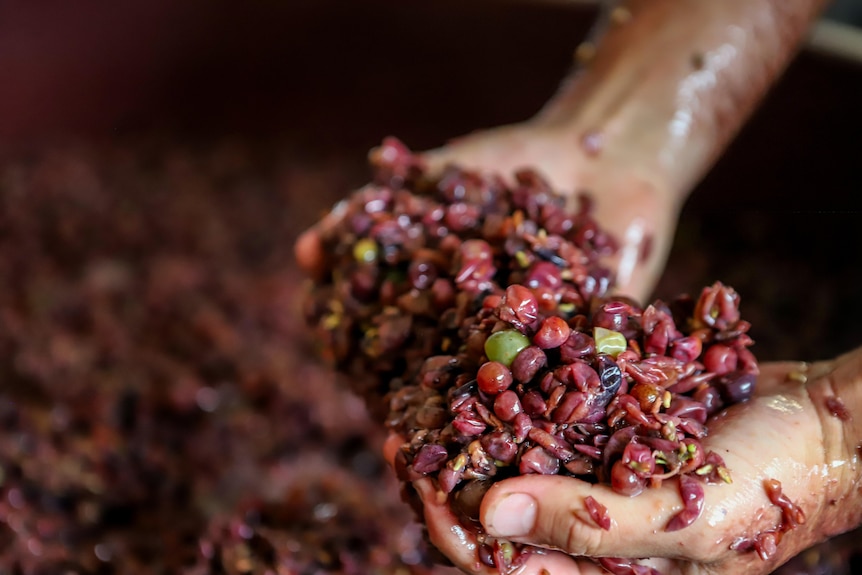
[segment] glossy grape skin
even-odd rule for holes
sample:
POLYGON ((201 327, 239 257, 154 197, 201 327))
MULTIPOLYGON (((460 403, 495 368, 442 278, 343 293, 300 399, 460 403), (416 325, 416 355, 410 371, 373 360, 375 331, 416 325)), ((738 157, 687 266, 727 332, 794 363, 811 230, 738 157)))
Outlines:
POLYGON ((628 467, 620 460, 613 465, 611 472, 611 484, 614 491, 622 495, 633 497, 641 493, 645 487, 645 483, 633 470, 628 467))
POLYGON ((738 356, 737 352, 732 348, 726 345, 720 344, 715 344, 707 349, 702 360, 707 371, 713 372, 720 375, 728 373, 736 369, 738 356))
POLYGON ((521 383, 526 383, 533 379, 539 372, 543 368, 547 365, 547 356, 538 346, 529 346, 520 352, 512 364, 511 371, 514 379, 521 383))
POLYGON ((509 368, 517 356, 521 351, 530 345, 530 341, 528 337, 516 330, 504 330, 492 334, 486 341, 484 345, 485 353, 489 360, 498 362, 509 368))
POLYGON ((494 402, 494 412, 503 422, 511 422, 519 414, 524 411, 517 393, 511 390, 507 390, 498 395, 494 402))
POLYGON ((627 346, 626 340, 622 333, 601 327, 594 327, 594 339, 597 353, 604 353, 616 358, 617 355, 626 350, 627 346))
POLYGON ((356 261, 362 263, 369 263, 374 262, 377 258, 379 249, 376 242, 372 239, 368 238, 364 238, 357 241, 353 249, 353 256, 356 261))
POLYGON ((495 395, 500 393, 509 388, 513 381, 512 372, 504 364, 494 361, 490 361, 483 364, 478 371, 477 376, 477 383, 480 390, 489 395, 495 395))
POLYGON ((526 287, 518 284, 513 284, 506 289, 504 297, 501 300, 497 309, 500 319, 511 324, 518 329, 523 332, 527 331, 530 327, 538 318, 538 302, 532 291, 526 287))
POLYGON ((571 329, 565 320, 557 316, 552 316, 543 320, 539 328, 533 338, 533 343, 541 349, 550 349, 557 348, 567 341, 571 333, 571 329))

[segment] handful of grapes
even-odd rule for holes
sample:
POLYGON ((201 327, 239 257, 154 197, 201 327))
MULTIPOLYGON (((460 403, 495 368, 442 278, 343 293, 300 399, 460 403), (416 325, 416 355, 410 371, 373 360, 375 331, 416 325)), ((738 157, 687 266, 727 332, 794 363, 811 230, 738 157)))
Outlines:
MULTIPOLYGON (((338 207, 339 221, 323 234, 329 273, 310 295, 306 317, 322 336, 327 354, 390 429, 406 439, 396 458, 396 472, 404 482, 432 476, 464 523, 477 529, 480 498, 493 482, 520 474, 562 474, 611 485, 617 492, 632 496, 676 476, 685 506, 666 526, 667 531, 685 528, 699 517, 703 502, 702 484, 732 480, 721 456, 703 448, 709 415, 752 395, 758 370, 735 290, 720 283, 704 288, 697 299, 681 296, 669 304, 659 301, 644 307, 626 297, 608 295, 614 278, 602 262, 617 246, 590 216, 590 202, 582 197, 578 211, 567 211, 565 201, 534 172, 522 170, 511 187, 501 179, 452 167, 437 178, 426 174, 419 159, 393 138, 371 154, 376 179, 338 207)), ((489 540, 479 550, 479 559, 503 572, 520 563, 528 549, 489 540)), ((589 501, 588 510, 601 528, 611 523, 599 502, 589 501)))

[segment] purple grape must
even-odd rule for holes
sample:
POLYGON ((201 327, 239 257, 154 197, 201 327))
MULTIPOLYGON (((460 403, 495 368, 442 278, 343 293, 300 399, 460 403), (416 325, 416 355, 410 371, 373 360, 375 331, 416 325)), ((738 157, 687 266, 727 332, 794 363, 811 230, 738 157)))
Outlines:
MULTIPOLYGON (((685 528, 699 518, 703 505, 703 484, 732 481, 721 456, 704 448, 708 416, 752 396, 758 371, 747 322, 740 318, 738 293, 719 282, 703 289, 698 298, 680 297, 669 304, 659 301, 644 307, 627 297, 608 295, 614 277, 601 262, 615 252, 615 242, 590 218, 590 203, 582 197, 578 212, 567 211, 564 201, 534 171, 519 171, 511 187, 499 178, 451 167, 436 179, 425 172, 420 160, 395 139, 388 139, 370 156, 377 171, 374 183, 356 192, 337 211, 336 223, 321 232, 328 272, 309 296, 305 319, 322 335, 326 352, 389 429, 406 439, 395 459, 396 473, 405 484, 423 477, 434 478, 461 520, 480 534, 479 560, 504 572, 524 561, 531 548, 484 537, 477 519, 482 496, 495 481, 523 474, 560 474, 609 485, 619 493, 632 497, 673 477, 685 505, 664 527, 669 531, 685 528)), ((584 503, 597 526, 611 528, 606 508, 592 499, 584 503)))
MULTIPOLYGON (((553 192, 546 182, 530 169, 517 172, 511 185, 499 177, 472 172, 452 166, 436 177, 427 174, 420 159, 395 138, 387 138, 369 157, 375 171, 374 182, 358 190, 334 211, 336 223, 321 231, 326 273, 316 282, 305 301, 306 321, 318 334, 322 353, 347 377, 351 388, 366 400, 372 412, 382 419, 388 411, 387 393, 412 380, 428 357, 455 352, 463 343, 456 338, 461 323, 478 312, 488 294, 501 294, 511 284, 523 284, 521 296, 514 294, 503 314, 514 327, 531 324, 542 308, 583 308, 593 297, 604 295, 611 284, 611 272, 599 262, 616 251, 615 241, 592 220, 590 202, 582 196, 577 211, 566 210, 566 198, 553 192)), ((546 325, 538 344, 550 345, 567 335, 568 327, 559 322, 546 325)))
POLYGON ((464 342, 484 341, 484 345, 462 345, 456 354, 429 358, 413 381, 392 394, 389 426, 407 439, 399 455, 400 478, 407 481, 423 476, 436 477, 442 491, 453 494, 471 482, 488 482, 527 473, 569 475, 594 483, 609 483, 617 493, 633 496, 678 475, 685 508, 666 525, 667 530, 683 529, 698 518, 703 504, 703 483, 731 482, 729 472, 718 454, 705 450, 701 441, 707 434, 706 418, 727 406, 749 399, 758 367, 749 347, 748 324, 739 317, 737 293, 719 283, 705 289, 697 301, 681 297, 670 306, 659 301, 645 308, 616 298, 593 298, 588 308, 546 307, 528 322, 512 313, 512 309, 533 309, 530 290, 521 285, 510 285, 503 294, 489 294, 479 313, 464 320, 457 337, 464 342), (568 337, 552 346, 544 345, 547 324, 559 322, 568 326, 568 337), (428 409, 445 405, 446 416, 430 427, 417 419, 428 409), (720 372, 708 370, 703 359, 721 355, 720 372), (515 335, 520 336, 508 368, 496 358, 510 355, 515 335))

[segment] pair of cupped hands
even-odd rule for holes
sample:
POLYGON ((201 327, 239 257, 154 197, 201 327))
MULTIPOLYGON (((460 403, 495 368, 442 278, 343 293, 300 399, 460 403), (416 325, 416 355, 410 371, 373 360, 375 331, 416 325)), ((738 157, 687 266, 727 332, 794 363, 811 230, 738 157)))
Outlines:
MULTIPOLYGON (((664 531, 669 520, 684 507, 675 479, 632 498, 615 493, 608 485, 593 485, 571 477, 528 475, 500 481, 487 492, 481 506, 481 522, 488 535, 544 548, 530 556, 519 572, 525 575, 591 575, 607 572, 593 560, 600 557, 632 558, 665 574, 765 574, 808 546, 858 525, 862 516, 859 424, 851 418, 862 398, 862 348, 829 361, 762 363, 754 397, 712 417, 704 447, 721 454, 732 474, 732 484, 706 485, 703 513, 691 526, 675 532, 664 531), (755 552, 732 550, 732 544, 778 528, 782 511, 768 500, 763 482, 778 479, 785 495, 803 510, 806 522, 783 535, 774 555, 765 561, 755 552), (584 500, 589 495, 607 508, 613 524, 605 531, 588 520, 584 500), (837 400, 852 414, 849 420, 833 414, 837 400)), ((685 193, 661 185, 659 178, 627 169, 625 154, 596 155, 566 133, 542 124, 528 122, 473 134, 422 155, 432 173, 451 163, 510 176, 518 167, 536 167, 558 191, 588 191, 594 196, 596 220, 619 239, 621 245, 616 262, 619 292, 644 302, 662 269, 685 193)), ((432 543, 459 568, 468 573, 497 573, 477 560, 475 535, 461 525, 431 478, 415 481, 432 543)), ((320 260, 319 230, 328 224, 326 217, 298 240, 296 254, 300 265, 312 271, 320 260)), ((402 440, 392 435, 383 447, 387 459, 392 459, 402 440)))

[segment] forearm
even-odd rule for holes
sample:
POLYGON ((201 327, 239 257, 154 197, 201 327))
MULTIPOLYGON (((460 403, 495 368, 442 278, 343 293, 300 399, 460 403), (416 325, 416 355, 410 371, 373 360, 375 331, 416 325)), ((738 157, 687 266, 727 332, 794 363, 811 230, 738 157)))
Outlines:
POLYGON ((638 170, 657 187, 677 193, 680 202, 725 148, 796 51, 811 23, 827 0, 632 0, 622 3, 599 40, 595 54, 538 116, 537 121, 567 126, 594 155, 608 154, 628 169, 638 170))
POLYGON ((452 161, 476 168, 507 172, 513 168, 532 164, 559 190, 590 193, 595 200, 594 216, 620 243, 620 251, 607 263, 615 269, 617 291, 638 298, 646 297, 663 268, 672 241, 678 213, 689 191, 710 167, 795 52, 809 24, 826 0, 629 0, 620 5, 601 36, 594 57, 581 68, 535 118, 528 122, 469 136, 424 156, 434 170, 452 161))

